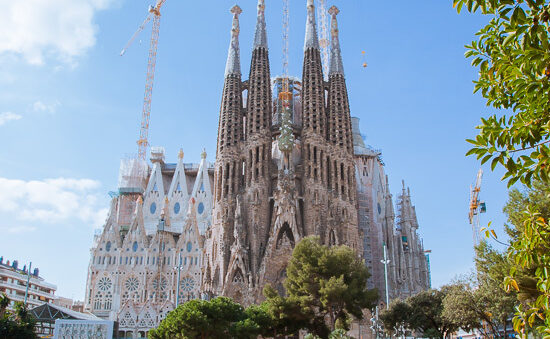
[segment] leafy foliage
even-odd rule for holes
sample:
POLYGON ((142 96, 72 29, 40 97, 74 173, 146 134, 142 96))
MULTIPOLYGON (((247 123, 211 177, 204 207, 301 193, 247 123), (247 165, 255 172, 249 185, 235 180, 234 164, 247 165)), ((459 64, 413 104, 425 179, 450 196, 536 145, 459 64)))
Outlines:
POLYGON ((378 297, 378 291, 367 289, 367 280, 370 275, 366 267, 353 250, 346 246, 337 246, 329 247, 320 244, 318 237, 306 237, 297 244, 287 268, 287 278, 284 284, 290 301, 299 306, 301 314, 308 313, 313 316, 307 327, 312 333, 324 338, 328 336, 331 330, 335 329, 337 323, 346 329, 352 316, 361 320, 363 316, 363 309, 373 307, 378 297), (329 328, 324 319, 330 319, 329 328))
POLYGON ((440 291, 434 289, 422 292, 409 298, 404 301, 400 300, 393 301, 387 309, 381 312, 380 317, 388 335, 396 335, 402 329, 414 330, 423 333, 423 337, 434 338, 442 338, 458 329, 456 323, 443 316, 443 302, 448 289, 443 287, 440 291))
POLYGON ((426 334, 438 337, 443 337, 459 329, 456 323, 443 316, 443 302, 448 292, 448 288, 444 287, 438 291, 434 289, 421 292, 407 299, 407 301, 412 310, 409 322, 409 326, 411 329, 420 330, 426 337, 426 334))
POLYGON ((302 329, 308 329, 314 337, 327 338, 347 338, 345 334, 352 316, 361 319, 363 308, 370 308, 378 298, 376 290, 367 290, 366 283, 369 273, 363 262, 359 260, 353 250, 345 246, 330 247, 321 245, 316 237, 302 239, 294 250, 292 258, 287 268, 287 279, 285 283, 288 296, 281 296, 268 284, 263 291, 266 300, 260 305, 252 305, 246 309, 226 297, 215 298, 210 301, 202 300, 193 300, 181 305, 167 315, 158 328, 149 331, 150 339, 207 338, 255 338, 259 336, 278 338, 290 335, 296 335, 302 329), (330 319, 330 330, 325 319, 330 319))
MULTIPOLYGON (((489 106, 499 109, 508 109, 512 114, 499 116, 494 115, 482 120, 477 137, 473 140, 467 140, 475 146, 466 154, 475 155, 484 163, 490 160, 492 170, 500 163, 506 170, 503 180, 508 180, 509 187, 519 180, 530 188, 532 182, 540 181, 545 186, 549 181, 550 147, 550 41, 550 3, 545 0, 452 0, 459 13, 464 6, 470 12, 480 12, 491 17, 489 23, 477 33, 479 39, 467 46, 466 56, 472 58, 472 65, 479 68, 479 78, 475 82, 475 91, 481 91, 489 106)), ((511 268, 510 277, 505 278, 506 289, 519 291, 519 297, 527 303, 518 307, 518 317, 514 318, 514 328, 525 336, 529 327, 536 325, 536 318, 545 323, 536 329, 550 337, 550 281, 548 272, 550 268, 550 227, 548 223, 548 203, 543 209, 540 202, 548 199, 548 191, 544 190, 546 196, 538 196, 538 200, 528 201, 522 206, 510 204, 506 208, 515 213, 510 217, 513 227, 506 229, 513 239, 507 253, 514 264, 511 268)), ((516 192, 516 197, 523 198, 516 192)))
POLYGON ((4 293, 0 298, 0 338, 8 338, 31 339, 38 338, 34 332, 34 327, 35 323, 33 318, 29 314, 24 304, 19 302, 15 304, 15 311, 8 310, 9 300, 7 296, 4 293))
POLYGON ((467 46, 466 57, 472 58, 472 65, 479 68, 479 77, 475 82, 475 92, 480 91, 489 106, 499 109, 507 109, 511 114, 494 115, 482 120, 482 124, 478 126, 479 132, 476 138, 468 141, 475 146, 467 154, 475 154, 482 164, 491 160, 492 170, 499 164, 507 170, 503 179, 507 179, 509 187, 519 180, 529 186, 533 179, 548 181, 548 170, 550 163, 550 82, 550 65, 549 40, 550 14, 548 2, 544 0, 453 0, 453 5, 459 13, 463 7, 470 12, 479 12, 490 17, 489 23, 477 33, 478 39, 467 46))
MULTIPOLYGON (((255 323, 253 319, 248 318, 246 313, 242 306, 225 297, 218 297, 209 301, 205 300, 195 300, 189 301, 169 313, 156 329, 152 329, 149 333, 150 339, 187 338, 220 338, 224 337, 235 338, 256 338, 259 330, 259 325, 255 323)), ((261 318, 258 314, 256 318, 261 318)), ((254 314, 254 310, 250 312, 254 314)))
POLYGON ((489 337, 496 337, 500 335, 499 329, 504 329, 506 337, 506 330, 510 318, 519 303, 515 292, 505 290, 503 283, 514 263, 510 261, 506 254, 495 250, 487 242, 483 241, 476 247, 476 263, 477 273, 446 287, 448 291, 444 301, 444 317, 456 323, 460 327, 467 330, 477 329, 489 337))
POLYGON ((452 322, 459 327, 469 331, 475 329, 479 330, 485 337, 499 337, 499 327, 505 328, 504 326, 508 323, 508 319, 514 311, 514 303, 515 299, 506 298, 506 294, 504 290, 498 286, 476 286, 476 282, 471 280, 464 280, 448 286, 448 294, 444 300, 444 306, 443 315, 448 321, 452 322))
MULTIPOLYGON (((342 329, 337 329, 330 333, 330 334, 328 338, 331 339, 353 339, 353 337, 348 336, 346 331, 342 329)), ((304 339, 318 339, 321 338, 312 334, 308 334, 304 336, 304 339)))
POLYGON ((388 335, 394 335, 397 331, 399 327, 405 326, 408 324, 412 311, 411 307, 407 302, 397 299, 392 301, 388 307, 380 313, 380 320, 382 321, 384 328, 388 335))
POLYGON ((520 268, 527 269, 534 269, 534 275, 529 282, 534 282, 536 287, 534 292, 532 284, 528 285, 524 283, 520 285, 515 277, 519 274, 515 268, 511 271, 511 276, 505 280, 507 288, 510 290, 514 289, 519 292, 521 291, 525 297, 527 306, 520 305, 518 309, 518 316, 514 320, 514 328, 518 331, 525 333, 527 328, 532 327, 537 319, 543 320, 543 325, 538 326, 536 330, 550 337, 550 232, 550 225, 547 219, 541 217, 540 213, 533 209, 529 209, 525 214, 525 219, 520 235, 511 245, 509 249, 509 255, 520 268))

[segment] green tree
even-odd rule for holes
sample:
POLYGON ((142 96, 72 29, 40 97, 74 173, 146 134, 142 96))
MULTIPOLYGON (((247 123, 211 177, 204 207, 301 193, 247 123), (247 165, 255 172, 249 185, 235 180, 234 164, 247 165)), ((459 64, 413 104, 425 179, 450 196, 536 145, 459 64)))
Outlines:
POLYGON ((195 300, 189 301, 170 312, 164 320, 159 325, 157 329, 152 329, 149 333, 150 339, 175 339, 182 338, 190 339, 221 338, 225 337, 232 338, 256 338, 259 330, 259 325, 247 317, 246 313, 242 306, 225 297, 218 297, 209 301, 205 300, 195 300))
POLYGON ((384 331, 391 336, 397 333, 399 328, 408 326, 410 320, 410 316, 412 312, 411 306, 407 302, 397 299, 396 299, 391 302, 387 308, 380 313, 379 317, 384 327, 384 331))
POLYGON ((508 256, 514 263, 510 271, 510 277, 505 278, 507 290, 516 290, 521 303, 519 307, 518 317, 514 318, 514 329, 526 334, 530 328, 535 327, 538 332, 550 335, 550 281, 549 277, 550 265, 550 226, 548 222, 550 215, 550 185, 546 183, 535 181, 532 186, 521 191, 517 189, 510 190, 509 199, 504 209, 508 216, 509 225, 505 228, 511 239, 508 251, 508 256))
POLYGON ((506 329, 509 322, 508 319, 513 315, 515 307, 518 303, 516 294, 505 291, 503 284, 504 278, 509 270, 510 265, 505 254, 495 251, 483 241, 476 249, 477 256, 476 261, 478 273, 446 287, 447 292, 443 302, 443 316, 461 328, 468 330, 477 329, 487 337, 500 337, 500 329, 504 329, 504 335, 507 336, 506 329))
POLYGON ((507 254, 497 251, 484 240, 476 248, 476 261, 477 274, 476 276, 478 288, 478 298, 486 302, 485 306, 495 326, 501 326, 504 330, 504 335, 507 335, 507 327, 510 318, 519 302, 517 292, 505 289, 504 282, 512 269, 518 266, 511 261, 507 254))
POLYGON ((367 289, 367 280, 370 275, 363 262, 352 249, 346 246, 337 246, 329 247, 320 244, 318 237, 306 237, 297 244, 287 267, 287 278, 284 283, 289 299, 298 304, 304 313, 311 313, 313 317, 308 325, 308 329, 313 333, 323 338, 327 338, 331 331, 335 329, 337 322, 344 326, 349 323, 351 316, 361 320, 363 316, 363 309, 372 308, 378 297, 377 291, 367 289), (325 320, 329 320, 328 327, 325 320))
POLYGON ((482 328, 481 323, 486 314, 484 309, 479 305, 475 296, 474 295, 472 285, 470 279, 464 279, 448 286, 448 291, 443 303, 443 316, 456 324, 461 328, 467 331, 482 328))
POLYGON ((19 302, 15 304, 15 310, 13 311, 8 310, 9 300, 7 296, 4 294, 0 296, 0 339, 9 339, 13 338, 24 339, 33 339, 38 338, 34 332, 35 321, 29 313, 23 303, 19 302))
POLYGON ((261 334, 264 336, 270 336, 276 338, 280 336, 293 335, 298 334, 299 330, 304 328, 308 328, 310 323, 314 317, 314 314, 310 308, 302 308, 297 298, 293 297, 284 297, 279 295, 270 285, 266 285, 263 291, 266 301, 261 305, 266 311, 269 317, 269 321, 264 323, 261 334))
POLYGON ((386 332, 390 335, 396 334, 403 329, 408 329, 422 333, 423 337, 434 338, 443 338, 449 335, 458 329, 457 325, 452 319, 444 318, 443 313, 444 308, 443 302, 448 290, 446 286, 439 290, 430 290, 421 292, 404 300, 394 300, 387 309, 381 312, 380 317, 384 325, 386 332))
POLYGON ((458 329, 456 323, 443 316, 443 301, 449 288, 444 287, 440 290, 433 289, 421 292, 407 299, 407 303, 410 305, 411 311, 409 318, 409 328, 423 332, 424 336, 442 338, 454 332, 458 329))
POLYGON ((491 159, 491 169, 500 164, 507 170, 504 176, 510 185, 519 180, 529 186, 533 178, 548 182, 548 167, 550 163, 550 100, 550 83, 549 22, 550 18, 548 1, 540 0, 452 0, 459 13, 464 6, 469 12, 478 12, 488 16, 489 23, 477 33, 478 39, 467 46, 466 56, 472 58, 472 65, 479 68, 479 77, 475 82, 475 92, 480 91, 489 106, 498 109, 506 109, 506 113, 483 118, 476 139, 467 141, 475 145, 467 154, 476 154, 483 164, 491 159))
MULTIPOLYGON (((329 338, 330 339, 353 339, 353 337, 348 336, 346 331, 343 329, 337 329, 330 333, 329 338)), ((319 339, 319 337, 312 334, 308 334, 303 338, 306 339, 319 339)))
MULTIPOLYGON (((467 140, 475 146, 467 154, 474 154, 484 163, 490 160, 492 170, 500 163, 506 170, 503 180, 508 180, 509 186, 519 180, 529 187, 533 181, 549 182, 550 147, 550 52, 550 3, 546 0, 452 0, 459 13, 464 6, 470 12, 479 12, 490 17, 488 24, 477 33, 478 39, 467 46, 466 57, 473 57, 472 64, 479 69, 479 78, 475 82, 475 91, 480 91, 489 106, 499 109, 506 109, 508 113, 483 119, 475 140, 467 140)), ((538 331, 550 335, 550 254, 550 227, 548 220, 536 206, 527 205, 515 221, 516 231, 508 251, 509 256, 515 264, 505 282, 508 289, 514 289, 528 299, 526 305, 520 305, 517 316, 514 320, 514 328, 525 336, 528 328, 539 318, 545 324, 538 327, 538 331), (518 279, 518 270, 522 274, 533 269, 532 280, 522 281, 518 279), (528 284, 535 285, 537 293, 528 294, 528 284)))

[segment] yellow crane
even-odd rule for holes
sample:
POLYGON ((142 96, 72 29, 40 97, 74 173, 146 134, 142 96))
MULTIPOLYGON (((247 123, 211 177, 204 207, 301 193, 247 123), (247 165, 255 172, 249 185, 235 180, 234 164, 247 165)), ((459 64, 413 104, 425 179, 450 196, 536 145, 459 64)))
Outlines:
POLYGON ((479 226, 480 222, 479 217, 479 213, 486 213, 486 207, 485 202, 480 201, 479 196, 481 189, 482 178, 483 172, 481 168, 480 168, 477 174, 475 185, 474 187, 470 186, 469 214, 468 213, 469 222, 472 226, 473 240, 474 246, 477 246, 479 241, 479 226))
POLYGON ((120 53, 122 57, 135 39, 146 26, 151 19, 153 20, 150 44, 144 97, 140 133, 139 138, 137 142, 138 146, 138 157, 143 160, 146 160, 148 145, 148 133, 151 109, 152 94, 155 72, 156 61, 160 24, 161 11, 160 11, 166 0, 157 0, 156 5, 154 6, 149 6, 147 17, 130 39, 120 53))

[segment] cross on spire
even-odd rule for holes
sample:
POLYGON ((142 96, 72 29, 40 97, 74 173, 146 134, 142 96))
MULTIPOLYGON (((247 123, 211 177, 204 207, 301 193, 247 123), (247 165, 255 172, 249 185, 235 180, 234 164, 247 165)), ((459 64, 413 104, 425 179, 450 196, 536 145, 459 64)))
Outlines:
POLYGON ((239 41, 238 39, 240 30, 239 23, 239 16, 242 12, 242 9, 237 5, 232 7, 230 12, 233 13, 233 20, 231 32, 231 40, 229 48, 227 61, 226 65, 225 76, 234 75, 241 75, 240 62, 240 56, 239 41))

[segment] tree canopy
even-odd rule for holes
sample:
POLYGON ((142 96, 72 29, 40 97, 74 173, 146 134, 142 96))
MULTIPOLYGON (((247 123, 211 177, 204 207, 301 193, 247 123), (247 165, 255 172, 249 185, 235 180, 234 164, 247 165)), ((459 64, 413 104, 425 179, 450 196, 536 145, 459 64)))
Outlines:
POLYGON ((8 310, 10 300, 4 293, 0 297, 0 339, 16 338, 21 339, 33 339, 38 338, 34 332, 34 327, 35 323, 33 318, 31 317, 23 303, 20 302, 16 303, 14 311, 8 310))
MULTIPOLYGON (((549 183, 550 146, 550 5, 548 0, 452 0, 458 12, 465 8, 470 12, 477 12, 488 16, 488 22, 477 34, 478 38, 467 46, 466 56, 472 58, 472 65, 479 68, 479 77, 475 82, 474 92, 480 91, 489 106, 501 110, 499 115, 482 118, 477 137, 468 141, 474 146, 466 155, 476 155, 482 164, 491 160, 491 169, 499 165, 505 168, 504 180, 508 180, 509 187, 519 180, 529 188, 533 182, 549 183)), ((511 219, 513 226, 511 243, 508 249, 508 256, 516 264, 511 266, 510 275, 505 278, 506 289, 520 292, 519 297, 525 299, 525 304, 519 305, 517 316, 514 320, 514 328, 525 337, 528 328, 535 325, 537 317, 544 324, 537 327, 538 331, 550 336, 550 226, 544 210, 536 201, 529 201, 511 219)))
POLYGON ((168 314, 157 329, 149 331, 150 339, 183 338, 255 338, 259 336, 275 338, 298 334, 301 329, 306 329, 314 336, 322 338, 346 338, 345 333, 353 316, 361 320, 364 308, 372 308, 378 297, 377 291, 367 289, 368 269, 352 249, 346 246, 336 246, 330 247, 319 244, 319 237, 308 237, 297 244, 287 268, 287 278, 284 283, 287 295, 283 296, 267 284, 263 292, 266 299, 261 305, 252 305, 245 309, 240 305, 225 297, 218 297, 211 300, 194 300, 187 302, 168 314))
MULTIPOLYGON (((239 304, 226 297, 218 297, 209 301, 205 300, 192 300, 185 303, 169 313, 165 319, 160 323, 158 328, 150 330, 149 334, 150 339, 173 339, 182 338, 191 339, 198 338, 202 339, 207 338, 256 338, 258 334, 258 325, 252 319, 248 318, 244 308, 239 304)), ((258 314, 256 319, 261 318, 258 314)))
POLYGON ((488 106, 504 111, 486 118, 482 118, 482 124, 478 126, 479 132, 475 139, 467 140, 474 146, 467 154, 476 154, 483 164, 490 160, 492 170, 499 164, 505 168, 506 172, 503 179, 507 179, 510 186, 518 180, 529 186, 533 178, 547 182, 549 178, 548 170, 550 163, 550 100, 550 63, 549 42, 550 14, 548 10, 548 1, 542 0, 453 0, 453 4, 459 13, 464 7, 470 12, 478 12, 488 16, 489 23, 477 33, 477 39, 467 46, 466 56, 472 58, 472 65, 479 69, 479 77, 475 82, 474 92, 480 91, 488 106))
POLYGON ((363 309, 369 309, 373 308, 378 298, 378 291, 367 288, 367 280, 370 275, 364 263, 351 248, 344 246, 330 246, 321 245, 318 237, 306 237, 297 244, 287 267, 287 278, 284 283, 288 298, 298 303, 302 309, 314 315, 308 326, 311 332, 325 339, 331 331, 335 329, 337 324, 347 329, 351 316, 361 320, 363 316, 363 309), (328 328, 326 325, 325 318, 330 320, 328 328))
POLYGON ((459 328, 453 320, 444 317, 443 312, 443 304, 449 288, 445 287, 440 290, 433 289, 421 292, 404 300, 394 300, 387 309, 381 312, 380 317, 383 323, 386 332, 391 335, 400 334, 404 334, 403 331, 407 329, 413 331, 423 334, 423 337, 434 338, 444 338, 459 328))

